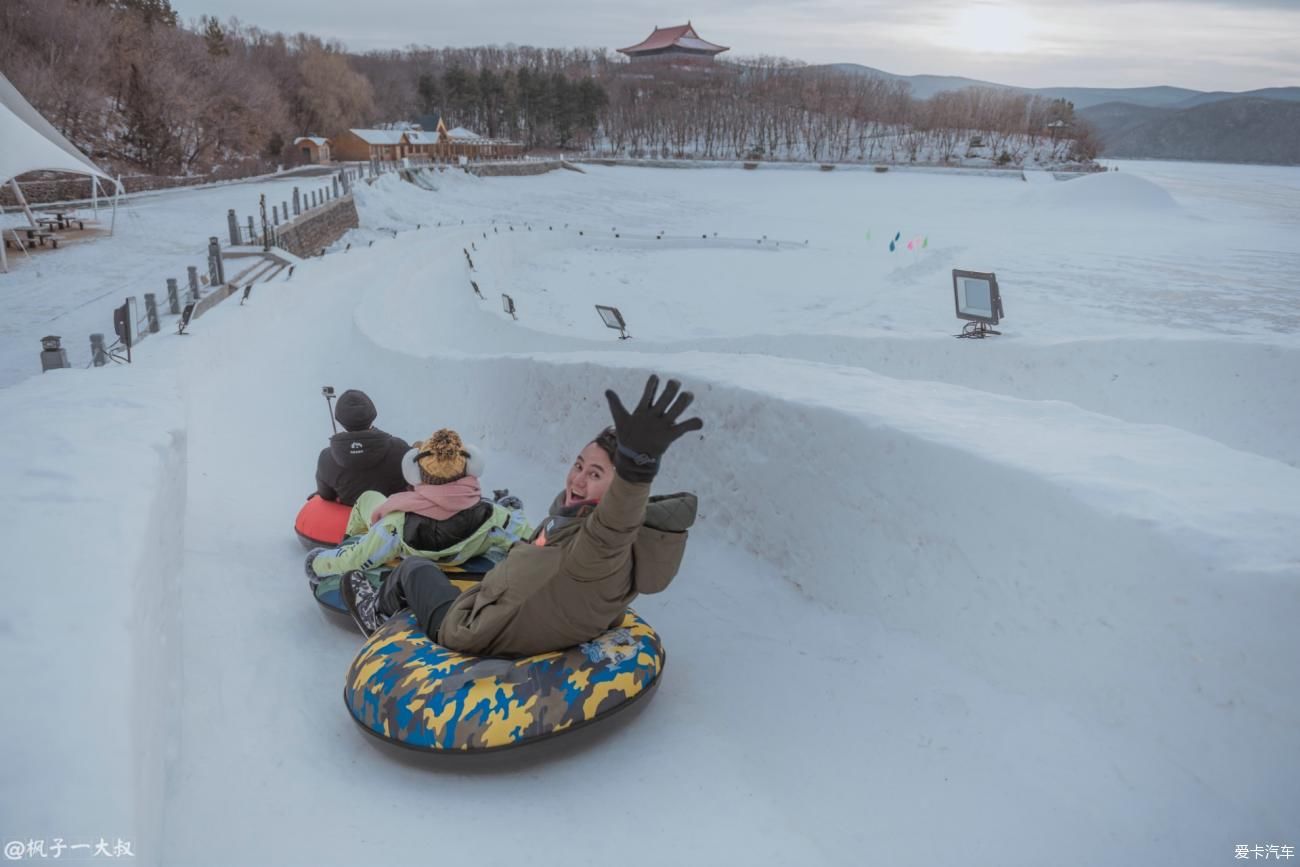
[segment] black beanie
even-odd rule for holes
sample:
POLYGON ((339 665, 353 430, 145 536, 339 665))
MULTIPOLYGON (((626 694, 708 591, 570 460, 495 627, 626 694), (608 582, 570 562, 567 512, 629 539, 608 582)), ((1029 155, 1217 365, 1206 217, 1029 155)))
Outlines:
POLYGON ((377 411, 372 401, 364 392, 357 390, 347 390, 338 397, 335 409, 335 418, 349 432, 363 431, 369 428, 377 418, 377 411))

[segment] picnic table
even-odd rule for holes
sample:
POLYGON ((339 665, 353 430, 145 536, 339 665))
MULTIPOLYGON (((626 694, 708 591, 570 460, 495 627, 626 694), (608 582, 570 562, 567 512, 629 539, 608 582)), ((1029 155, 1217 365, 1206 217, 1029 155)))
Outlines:
POLYGON ((57 249, 60 238, 48 229, 41 226, 15 226, 4 229, 4 242, 6 247, 19 247, 22 243, 18 234, 22 233, 26 235, 27 241, 26 245, 36 244, 42 247, 48 239, 53 247, 57 249))
POLYGON ((37 218, 37 222, 48 226, 52 229, 56 226, 60 229, 69 229, 73 223, 77 224, 78 228, 84 230, 84 220, 77 217, 75 210, 62 210, 50 209, 41 216, 37 218))

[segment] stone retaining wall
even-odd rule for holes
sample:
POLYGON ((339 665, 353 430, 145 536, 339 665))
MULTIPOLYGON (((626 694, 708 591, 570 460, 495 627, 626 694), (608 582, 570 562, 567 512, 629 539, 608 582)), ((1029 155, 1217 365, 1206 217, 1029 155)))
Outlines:
POLYGON ((515 176, 540 175, 561 168, 561 160, 547 161, 526 161, 502 163, 489 163, 479 164, 471 163, 467 168, 468 172, 480 177, 493 176, 515 176))
MULTIPOLYGON (((848 171, 907 171, 956 173, 1022 179, 1021 167, 967 166, 952 164, 849 162, 833 163, 764 160, 760 161, 688 159, 644 159, 597 157, 575 157, 570 162, 582 164, 680 169, 743 168, 763 170, 826 170, 824 166, 832 166, 836 169, 848 171)), ((1073 164, 1063 164, 1048 169, 1060 179, 1080 176, 1097 170, 1073 164)))
POLYGON ((304 258, 320 254, 321 250, 338 240, 346 231, 359 227, 359 220, 352 194, 347 194, 308 211, 277 230, 279 246, 291 253, 304 258))
MULTIPOLYGON (((88 200, 92 198, 91 180, 85 176, 59 175, 44 173, 47 177, 34 180, 19 181, 19 186, 29 204, 42 205, 57 202, 88 200)), ((126 176, 121 178, 125 193, 131 193, 202 185, 225 180, 234 180, 264 174, 274 169, 263 166, 258 166, 252 170, 215 173, 210 175, 177 177, 144 175, 126 176)), ((8 208, 18 206, 10 185, 6 184, 0 190, 0 206, 8 208)), ((112 183, 100 181, 100 202, 112 201, 112 183)))

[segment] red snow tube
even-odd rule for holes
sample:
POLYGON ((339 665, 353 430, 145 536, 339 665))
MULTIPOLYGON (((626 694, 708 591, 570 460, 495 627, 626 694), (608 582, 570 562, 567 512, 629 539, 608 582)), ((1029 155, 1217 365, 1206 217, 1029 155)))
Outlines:
POLYGON ((317 495, 312 495, 300 510, 295 521, 295 532, 305 548, 337 546, 345 538, 345 531, 352 508, 337 502, 324 500, 317 495))

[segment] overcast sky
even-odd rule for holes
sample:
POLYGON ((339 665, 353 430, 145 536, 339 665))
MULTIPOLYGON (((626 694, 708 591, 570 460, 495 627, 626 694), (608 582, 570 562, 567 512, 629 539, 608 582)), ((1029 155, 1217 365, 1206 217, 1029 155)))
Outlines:
POLYGON ((414 44, 438 47, 512 43, 551 47, 625 47, 641 41, 654 29, 692 21, 701 37, 732 48, 728 56, 777 55, 814 63, 851 62, 905 75, 945 74, 1029 87, 1060 86, 1127 87, 1168 84, 1202 90, 1240 90, 1300 84, 1300 0, 913 0, 696 0, 585 2, 578 0, 424 0, 171 0, 186 21, 204 14, 286 32, 306 32, 343 42, 353 51, 402 48, 414 44))

